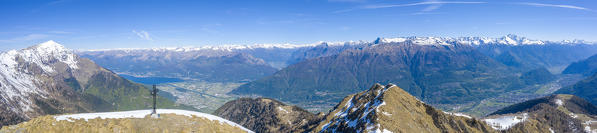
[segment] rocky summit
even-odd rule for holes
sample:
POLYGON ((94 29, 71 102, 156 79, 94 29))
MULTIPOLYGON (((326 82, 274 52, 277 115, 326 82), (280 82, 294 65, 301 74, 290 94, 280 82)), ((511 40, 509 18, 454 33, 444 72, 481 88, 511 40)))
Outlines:
POLYGON ((254 131, 264 133, 291 132, 305 132, 316 126, 320 119, 321 115, 318 116, 295 106, 290 106, 276 100, 265 98, 241 98, 236 100, 228 102, 216 110, 214 114, 237 123, 254 131))
POLYGON ((422 102, 397 86, 392 84, 384 86, 377 84, 368 90, 345 97, 334 109, 325 116, 325 120, 321 121, 318 126, 314 129, 314 132, 431 132, 493 132, 494 130, 481 121, 462 114, 445 112, 434 108, 422 102))

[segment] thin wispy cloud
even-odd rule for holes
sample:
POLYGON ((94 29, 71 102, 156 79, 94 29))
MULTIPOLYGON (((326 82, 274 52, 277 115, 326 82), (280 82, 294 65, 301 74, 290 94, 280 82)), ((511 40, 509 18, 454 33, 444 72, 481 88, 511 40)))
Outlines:
POLYGON ((153 40, 149 34, 148 32, 142 30, 140 31, 132 30, 132 32, 136 34, 139 38, 146 40, 153 41, 153 40))
POLYGON ((404 7, 417 6, 430 5, 422 10, 422 12, 426 12, 433 11, 445 4, 484 4, 488 2, 472 1, 444 1, 434 0, 430 0, 428 1, 414 3, 400 4, 385 4, 367 5, 355 8, 334 11, 333 13, 341 13, 348 12, 359 9, 376 9, 389 8, 404 7))
POLYGON ((553 4, 537 3, 523 2, 519 2, 521 3, 516 3, 514 4, 524 5, 540 7, 552 7, 561 8, 574 9, 579 10, 592 11, 592 10, 588 8, 582 7, 571 5, 565 5, 553 4))
POLYGON ((14 43, 27 41, 31 41, 36 40, 45 39, 49 37, 50 37, 50 35, 44 34, 29 34, 24 36, 8 39, 6 39, 0 40, 1 43, 14 43))
POLYGON ((488 2, 475 2, 457 1, 426 1, 424 2, 413 3, 405 4, 391 4, 375 5, 371 5, 365 6, 362 8, 367 9, 376 9, 385 8, 402 7, 414 6, 423 5, 428 5, 447 4, 483 4, 488 2))
POLYGON ((47 33, 58 34, 71 34, 74 32, 64 31, 50 31, 47 33))
POLYGON ((365 2, 368 0, 328 0, 328 2, 365 2))

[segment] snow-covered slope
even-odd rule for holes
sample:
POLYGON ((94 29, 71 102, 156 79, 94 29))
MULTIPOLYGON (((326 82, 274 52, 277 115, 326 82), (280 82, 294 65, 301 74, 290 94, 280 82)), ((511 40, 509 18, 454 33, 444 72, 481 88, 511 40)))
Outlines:
POLYGON ((9 109, 15 112, 21 113, 31 111, 32 102, 27 98, 33 94, 40 94, 42 97, 48 93, 37 86, 43 81, 39 80, 37 75, 44 75, 49 76, 56 74, 56 69, 65 69, 63 68, 57 68, 61 63, 66 65, 69 69, 78 69, 77 58, 72 51, 65 48, 61 45, 53 41, 48 41, 35 46, 20 50, 13 50, 6 52, 0 54, 0 92, 0 99, 5 103, 11 103, 9 109), (41 67, 41 71, 34 70, 41 67))
POLYGON ((520 116, 518 115, 512 115, 502 116, 494 118, 490 118, 484 119, 485 122, 490 125, 495 129, 498 130, 504 130, 508 129, 513 126, 521 122, 523 122, 528 118, 528 114, 526 113, 525 113, 520 116))
MULTIPOLYGON (((136 110, 132 111, 112 112, 90 113, 85 113, 65 115, 53 116, 58 121, 64 120, 73 122, 73 120, 82 119, 86 120, 91 119, 99 118, 104 119, 110 119, 133 118, 143 118, 148 115, 151 114, 151 110, 136 110)), ((191 111, 184 110, 168 109, 158 109, 155 111, 159 114, 171 114, 182 115, 190 117, 194 116, 208 119, 214 121, 218 121, 223 124, 227 124, 233 126, 238 127, 248 132, 253 132, 240 125, 222 118, 209 114, 191 111)))

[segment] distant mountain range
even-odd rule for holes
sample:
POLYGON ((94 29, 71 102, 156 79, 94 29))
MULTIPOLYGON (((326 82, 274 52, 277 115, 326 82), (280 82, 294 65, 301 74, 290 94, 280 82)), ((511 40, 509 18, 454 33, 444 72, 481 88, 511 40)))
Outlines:
POLYGON ((534 40, 514 35, 509 35, 499 38, 475 37, 444 38, 440 37, 415 37, 381 38, 371 41, 323 42, 302 45, 288 44, 235 45, 168 48, 132 48, 88 50, 76 51, 80 56, 91 59, 100 65, 120 74, 142 77, 161 77, 208 80, 215 82, 240 82, 253 81, 273 74, 277 69, 281 69, 308 59, 339 54, 343 51, 348 50, 360 49, 378 44, 399 43, 407 42, 418 45, 451 45, 455 44, 472 46, 480 52, 508 66, 524 67, 528 70, 544 67, 558 72, 571 62, 585 58, 597 52, 596 46, 588 45, 593 43, 580 40, 548 41, 534 40), (222 72, 227 74, 228 78, 219 77, 213 72, 222 72), (576 50, 576 52, 569 53, 567 52, 576 50))
POLYGON ((335 55, 310 59, 290 66, 277 72, 273 75, 244 85, 232 91, 231 94, 243 95, 247 94, 251 95, 255 94, 297 104, 307 108, 322 106, 330 107, 346 95, 359 92, 375 83, 396 83, 413 95, 427 102, 444 104, 453 103, 461 103, 465 101, 476 101, 503 92, 514 89, 522 84, 514 74, 508 72, 509 68, 475 50, 474 47, 466 45, 419 45, 405 42, 401 43, 378 44, 355 50, 347 50, 335 55))
MULTIPOLYGON (((348 94, 355 93, 363 90, 373 83, 397 83, 408 92, 433 105, 442 104, 449 106, 453 104, 464 104, 534 85, 548 83, 555 78, 523 74, 536 70, 547 70, 551 73, 558 74, 569 64, 586 58, 597 53, 597 44, 580 40, 564 41, 550 41, 534 40, 514 35, 508 35, 500 38, 472 37, 447 38, 439 37, 416 37, 378 38, 372 41, 324 42, 303 45, 281 44, 245 46, 240 45, 207 46, 199 47, 177 48, 117 49, 78 51, 77 54, 91 59, 101 65, 117 73, 138 77, 151 77, 178 78, 188 80, 201 80, 211 82, 227 82, 248 83, 234 90, 230 94, 241 96, 265 96, 298 105, 312 111, 324 111, 331 108, 337 100, 348 94), (527 78, 533 76, 542 79, 527 78)), ((543 71, 530 74, 549 74, 543 71)))
POLYGON ((215 82, 234 82, 251 81, 275 72, 277 69, 266 63, 264 60, 245 53, 233 53, 226 51, 197 51, 187 52, 165 51, 141 50, 139 51, 100 51, 79 53, 82 57, 89 58, 95 62, 107 68, 120 74, 142 77, 163 77, 187 79, 198 79, 215 82), (207 52, 214 52, 212 55, 207 52))
POLYGON ((303 59, 279 71, 270 76, 245 84, 230 93, 237 95, 256 95, 273 98, 298 105, 312 111, 324 111, 334 105, 334 101, 340 100, 345 95, 358 92, 374 83, 397 83, 408 92, 424 101, 433 105, 442 104, 449 104, 453 107, 459 104, 465 104, 537 84, 550 82, 555 79, 550 76, 552 72, 557 74, 567 65, 575 61, 581 60, 597 52, 597 45, 587 44, 572 44, 567 41, 557 42, 531 40, 512 35, 495 39, 474 37, 464 38, 409 37, 405 38, 379 38, 371 43, 335 45, 321 45, 302 51, 304 54, 294 54, 293 59, 303 59), (547 70, 550 72, 542 71, 532 70, 547 70))
MULTIPOLYGON (((18 123, 41 115, 86 112, 142 109, 151 107, 151 99, 149 91, 143 86, 120 77, 112 72, 97 65, 88 59, 79 57, 70 50, 52 40, 41 44, 20 50, 13 50, 6 52, 0 54, 0 125, 5 125, 18 123)), ((170 108, 185 108, 192 109, 185 106, 179 106, 160 96, 158 106, 170 108)))

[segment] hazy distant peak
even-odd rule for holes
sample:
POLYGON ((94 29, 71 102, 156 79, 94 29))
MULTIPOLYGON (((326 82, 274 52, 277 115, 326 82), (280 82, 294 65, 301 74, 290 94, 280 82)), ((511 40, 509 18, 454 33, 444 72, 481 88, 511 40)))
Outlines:
POLYGON ((450 45, 454 44, 477 45, 491 44, 504 45, 534 45, 557 44, 594 44, 594 43, 581 40, 574 40, 552 41, 536 40, 530 39, 513 34, 509 34, 502 37, 497 38, 481 37, 424 37, 413 36, 409 37, 385 38, 377 38, 373 43, 377 44, 384 43, 395 43, 410 42, 414 44, 423 45, 450 45))

